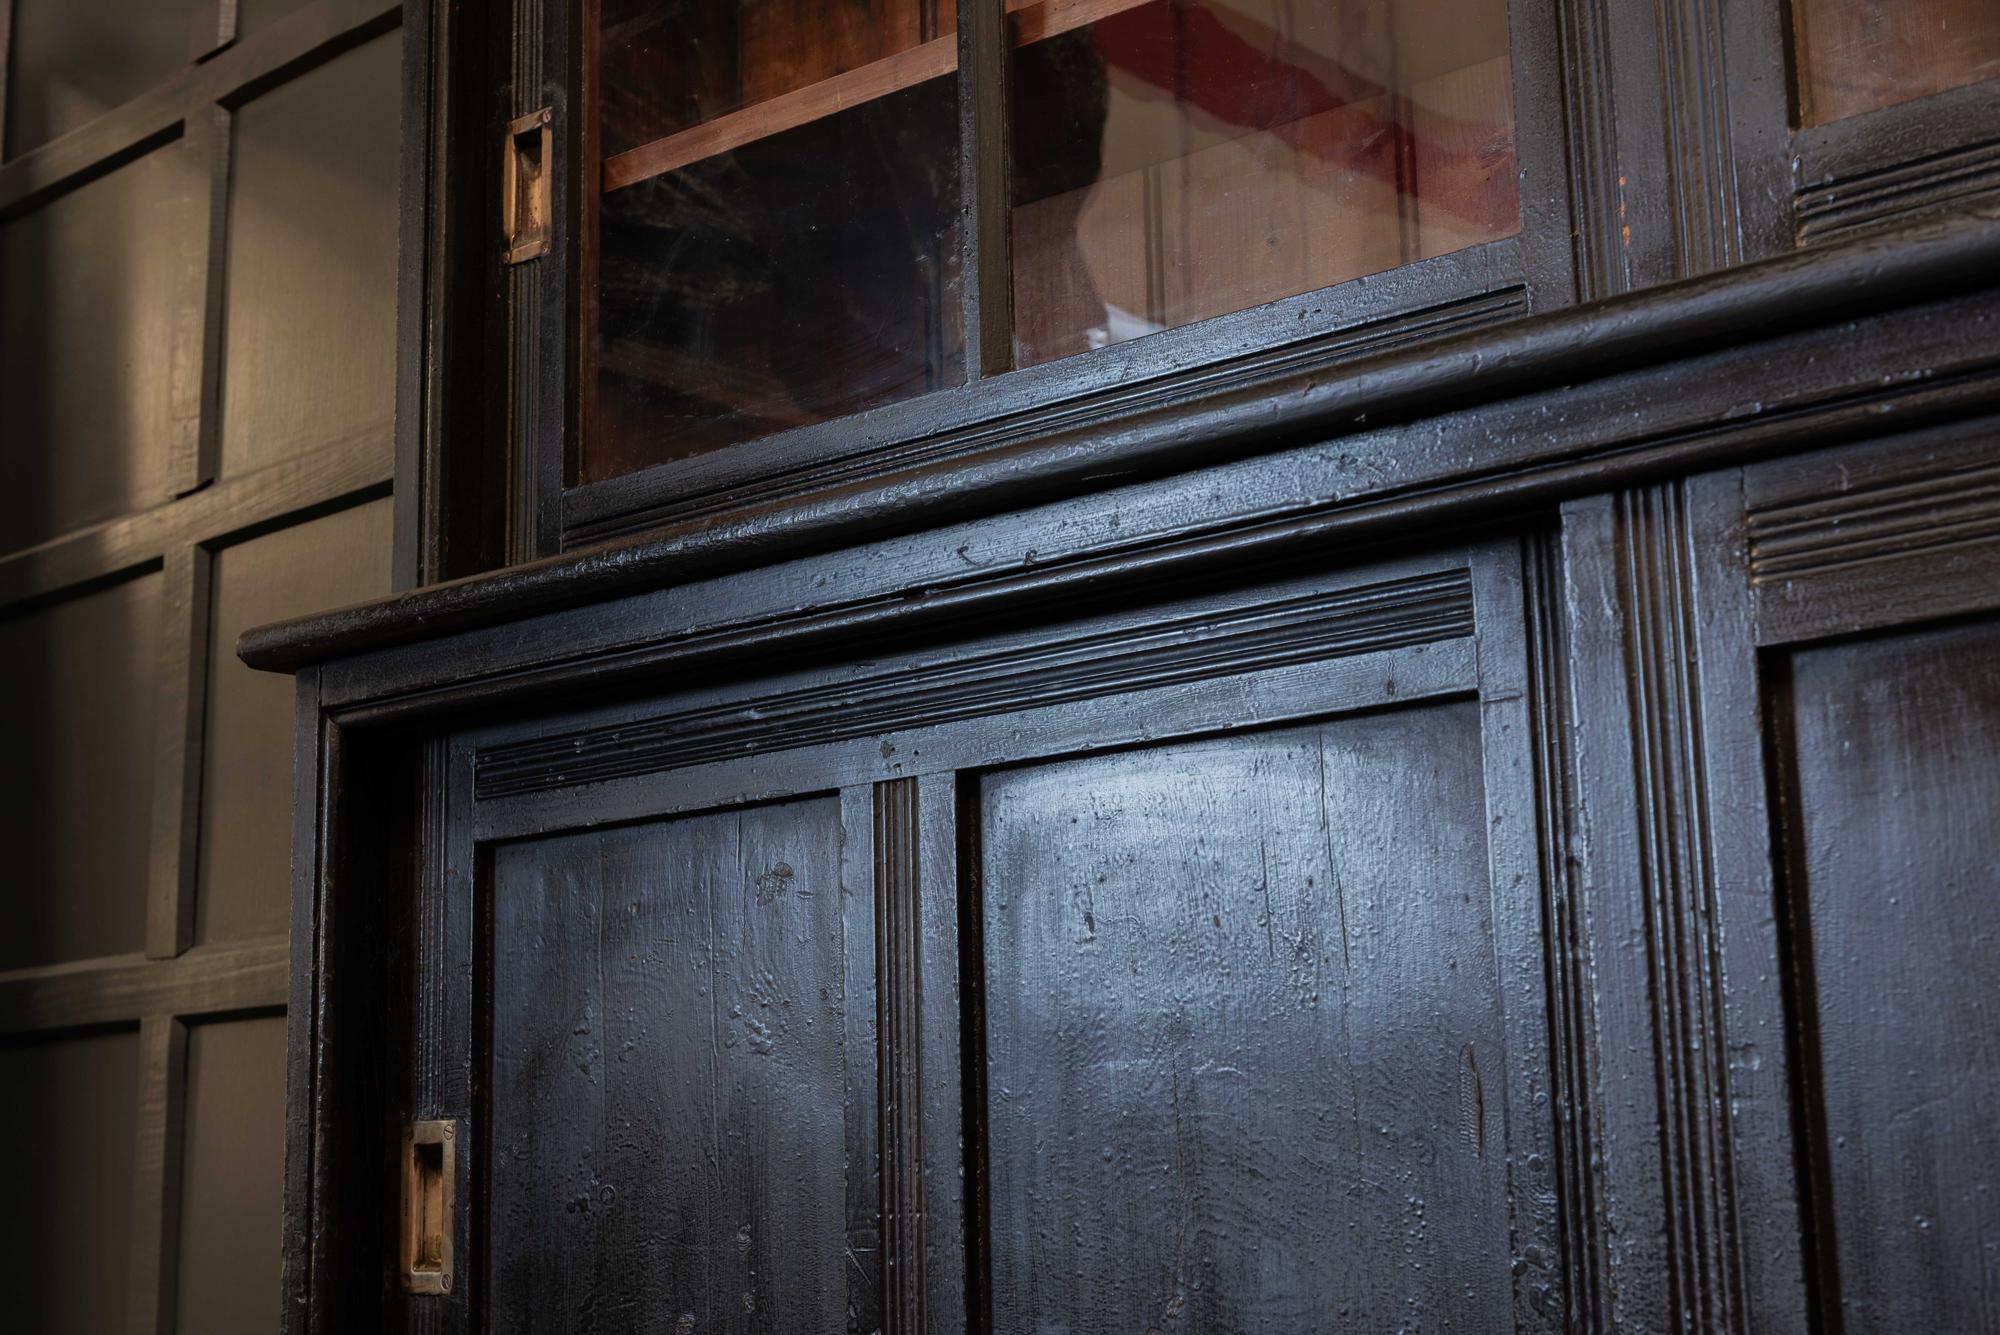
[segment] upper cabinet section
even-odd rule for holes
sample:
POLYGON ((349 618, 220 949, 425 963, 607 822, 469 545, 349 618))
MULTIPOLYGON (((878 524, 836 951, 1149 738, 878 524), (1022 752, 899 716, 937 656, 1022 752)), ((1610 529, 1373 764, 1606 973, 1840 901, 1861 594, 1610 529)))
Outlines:
MULTIPOLYGON (((983 87, 962 83, 959 15, 949 0, 602 0, 585 16, 584 63, 591 73, 581 224, 588 245, 580 437, 569 474, 584 485, 964 385, 968 380, 1083 354, 1512 236, 1521 228, 1507 0, 1007 0, 983 87), (988 341, 981 368, 968 372, 967 279, 982 283, 988 341), (1001 126, 1005 155, 967 153, 961 127, 983 114, 1001 126), (963 216, 979 197, 1005 203, 991 225, 968 230, 963 216)), ((1288 326, 1241 336, 1238 350, 1293 336, 1288 326)))
POLYGON ((1793 23, 1799 124, 1814 127, 2000 76, 2000 5, 1991 0, 1794 0, 1793 23))
POLYGON ((432 127, 426 206, 406 219, 402 368, 404 457, 421 463, 435 524, 420 562, 428 579, 456 576, 634 534, 779 522, 877 486, 931 494, 971 465, 1057 434, 1086 451, 1169 402, 1190 415, 1340 379, 1348 367, 1533 317, 1905 226, 2000 199, 2000 5, 1990 0, 538 0, 468 7, 437 1, 425 48, 410 48, 432 127))

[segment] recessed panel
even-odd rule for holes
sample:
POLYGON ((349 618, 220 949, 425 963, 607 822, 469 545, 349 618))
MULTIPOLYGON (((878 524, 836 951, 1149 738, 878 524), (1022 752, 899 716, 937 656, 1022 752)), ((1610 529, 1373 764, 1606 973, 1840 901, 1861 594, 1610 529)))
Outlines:
POLYGON ((136 1033, 124 1032, 0 1047, 0 1227, 0 1326, 12 1331, 70 1335, 93 1335, 126 1330, 127 1281, 130 1270, 139 1052, 136 1033))
MULTIPOLYGON (((492 940, 490 1327, 494 1332, 679 1331, 844 1331, 855 1262, 846 1252, 850 1176, 867 1182, 871 1164, 848 1161, 844 1029, 849 1004, 872 1008, 872 985, 845 979, 838 800, 830 797, 672 819, 497 848, 489 887, 492 940)), ((877 1203, 864 1188, 861 1226, 871 1231, 877 1203)), ((860 1117, 875 1118, 872 1072, 860 1117)))
POLYGON ((207 707, 196 936, 204 942, 284 933, 288 922, 295 687, 290 676, 252 671, 235 656, 234 647, 242 631, 264 623, 365 601, 389 593, 392 538, 392 502, 384 499, 227 547, 214 556, 209 689, 207 707))
POLYGON ((1848 1332, 1971 1331, 1990 1321, 2000 1263, 2000 1149, 1992 1130, 2000 1098, 2000 728, 2000 624, 1990 621, 1804 650, 1792 658, 1787 761, 1797 787, 1789 802, 1794 934, 1809 991, 1794 999, 1806 1042, 1804 1102, 1818 1122, 1813 1215, 1832 1236, 1819 1239, 1821 1303, 1848 1332))
POLYGON ((13 15, 9 46, 0 48, 9 58, 2 79, 6 97, 6 155, 11 158, 81 126, 170 80, 186 66, 192 49, 198 0, 10 0, 13 15))
POLYGON ((177 1330, 187 1332, 260 1332, 273 1328, 280 1307, 279 1287, 285 1074, 285 1018, 279 1016, 193 1025, 187 1040, 177 1330))
POLYGON ((163 636, 160 576, 153 573, 44 607, 0 618, 0 791, 0 842, 8 867, 0 900, 0 969, 136 951, 143 947, 153 792, 157 671, 163 636))
POLYGON ((181 143, 170 143, 0 225, 0 378, 6 406, 6 447, 0 450, 0 543, 8 550, 166 500, 173 417, 169 380, 179 304, 190 295, 179 265, 191 218, 189 192, 199 183, 181 143))
POLYGON ((321 445, 389 430, 393 414, 397 221, 399 37, 389 33, 257 98, 233 116, 233 163, 229 202, 228 279, 224 331, 221 467, 224 474, 241 473, 321 445))
POLYGON ((1086 1335, 1178 1330, 1305 1335, 1336 1331, 1511 1329, 1504 1049, 1488 881, 1478 712, 1468 701, 1047 764, 988 776, 980 794, 994 1321, 1004 1335, 1060 1330, 1086 1335))
POLYGON ((1793 24, 1801 124, 1822 124, 2000 76, 2000 6, 1989 0, 1793 0, 1793 24))
POLYGON ((1284 0, 1221 4, 1202 0, 1107 0, 1095 4, 1010 2, 1015 357, 1022 364, 1046 361, 1312 290, 1515 233, 1519 215, 1506 3, 1502 0, 1356 0, 1298 7, 1284 0))

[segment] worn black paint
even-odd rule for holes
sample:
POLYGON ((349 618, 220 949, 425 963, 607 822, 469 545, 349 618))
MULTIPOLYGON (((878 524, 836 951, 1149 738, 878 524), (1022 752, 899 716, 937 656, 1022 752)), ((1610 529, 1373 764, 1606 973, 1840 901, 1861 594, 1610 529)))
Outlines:
POLYGON ((1458 702, 1001 772, 983 782, 982 833, 995 1330, 1026 1334, 1057 1318, 1075 1332, 1386 1329, 1503 1330, 1512 1328, 1504 1042, 1487 873, 1478 710, 1458 702))
MULTIPOLYGON (((404 569, 460 574, 511 548, 544 560, 244 637, 246 658, 302 671, 286 1330, 468 1330, 557 1321, 674 1329, 683 1312, 733 1330, 1859 1330, 1984 1328, 1992 1165, 1956 1098, 1983 1089, 1983 966, 1940 967, 1989 928, 1990 848, 1877 781, 1925 765, 1971 801, 1992 787, 1990 615, 2000 607, 2000 508, 1991 503, 2000 378, 1990 85, 1796 134, 1785 125, 1781 22, 1771 6, 1514 5, 1525 221, 1518 240, 595 487, 562 489, 576 246, 529 279, 515 320, 476 240, 495 67, 516 105, 577 90, 560 5, 516 4, 514 43, 441 0, 423 12, 430 196, 405 217, 434 255, 405 269, 404 450, 427 487, 404 569), (607 953, 589 925, 627 887, 649 915, 703 894, 734 930, 759 911, 728 831, 749 820, 813 847, 790 866, 837 867, 840 908, 772 952, 726 930, 700 941, 719 978, 841 974, 839 1030, 803 1046, 823 1080, 715 1082, 714 1043, 621 973, 668 933, 607 953), (388 1124, 418 1114, 469 1118, 468 1290, 447 1300, 380 1298, 388 1124), (575 999, 621 988, 658 1059, 621 1105, 574 1066, 525 1077, 519 1057, 576 1035, 575 999), (1401 639, 1333 635, 1302 601, 1460 573, 1473 607, 1401 639), (702 1190, 678 1259, 648 1264, 673 1209, 577 1224, 545 1182, 702 1190), (673 1177, 668 1094, 740 1092, 729 1140, 673 1177), (745 1286, 730 1207, 763 1200, 800 1230, 745 1286), (768 1127, 805 1129, 776 1208, 768 1127), (1945 883, 1925 912, 1891 912, 1873 885, 1945 883), (1872 691, 1896 697, 1893 726, 1852 726, 1842 711, 1872 691), (1878 982, 1920 977, 1926 1005, 1874 1007, 1878 982), (1932 1195, 1916 1171, 1940 1143, 1962 1172, 1932 1195), (655 874, 698 849, 720 876, 655 874), (577 1300, 530 1309, 529 1278, 577 1300), (387 1087, 353 1078, 387 1052, 387 1087)), ((1006 129, 986 117, 965 161, 993 161, 1006 129)), ((13 568, 26 588, 75 558, 66 550, 13 568)), ((0 167, 0 209, 40 179, 0 167)), ((999 305, 972 305, 975 332, 1001 328, 999 305)))
POLYGON ((501 1331, 842 1330, 848 1301, 846 1117, 871 1118, 871 1106, 848 1107, 844 1028, 848 1007, 870 1003, 870 978, 851 997, 844 967, 839 803, 825 797, 506 846, 495 855, 490 888, 492 973, 488 1330, 501 1331))

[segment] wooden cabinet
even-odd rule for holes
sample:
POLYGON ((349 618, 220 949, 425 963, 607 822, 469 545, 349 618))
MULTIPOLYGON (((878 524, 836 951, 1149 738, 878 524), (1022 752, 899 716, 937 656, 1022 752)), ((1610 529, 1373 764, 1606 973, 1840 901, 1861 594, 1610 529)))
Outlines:
POLYGON ((428 14, 411 84, 442 129, 409 224, 431 239, 405 293, 403 545, 432 577, 509 552, 513 564, 243 636, 248 662, 298 674, 286 1311, 289 1330, 1101 1332, 1978 1330, 1995 1320, 2000 1161, 1988 1144, 2000 765, 2000 232, 1976 169, 1995 132, 1958 118, 1988 83, 1831 120, 1772 97, 1792 34, 1779 7, 1516 4, 1454 29, 1416 2, 1258 16, 1208 3, 868 9, 797 42, 759 5, 523 5, 498 35, 450 5, 428 14), (548 252, 518 264, 455 232, 484 181, 458 120, 493 48, 512 52, 506 151, 552 181, 548 252), (1250 64, 1231 132, 1191 66, 1232 51, 1250 64), (1335 57, 1373 50, 1402 73, 1324 106, 1335 57), (1815 194, 1813 153, 1873 164, 1869 198, 1815 194), (878 397, 847 360, 867 348, 924 370, 878 397), (808 372, 830 395, 796 421, 808 372))

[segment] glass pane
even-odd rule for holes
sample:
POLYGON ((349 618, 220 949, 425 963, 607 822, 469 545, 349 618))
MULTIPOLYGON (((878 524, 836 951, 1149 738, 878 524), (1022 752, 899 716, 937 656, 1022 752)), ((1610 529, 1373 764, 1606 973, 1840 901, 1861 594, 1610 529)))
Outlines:
POLYGON ((1794 27, 1801 124, 1816 126, 2000 75, 2000 4, 1993 0, 1794 0, 1794 27))
POLYGON ((1011 0, 1015 359, 1040 362, 1315 289, 1515 233, 1519 218, 1505 0, 1144 0, 1011 0))
POLYGON ((598 479, 959 383, 964 375, 958 285, 956 54, 951 0, 864 0, 835 7, 812 0, 604 0, 597 37, 601 179, 596 281, 594 401, 580 461, 583 480, 598 479))

